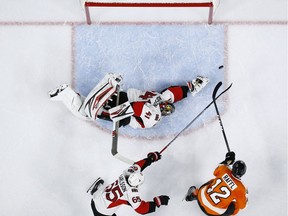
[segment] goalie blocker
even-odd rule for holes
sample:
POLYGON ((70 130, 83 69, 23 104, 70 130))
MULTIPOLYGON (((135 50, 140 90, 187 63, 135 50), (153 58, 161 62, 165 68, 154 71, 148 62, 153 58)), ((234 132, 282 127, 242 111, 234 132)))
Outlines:
POLYGON ((113 122, 116 122, 124 119, 133 115, 134 113, 133 109, 132 109, 131 105, 128 101, 124 103, 110 109, 109 110, 110 117, 113 122))

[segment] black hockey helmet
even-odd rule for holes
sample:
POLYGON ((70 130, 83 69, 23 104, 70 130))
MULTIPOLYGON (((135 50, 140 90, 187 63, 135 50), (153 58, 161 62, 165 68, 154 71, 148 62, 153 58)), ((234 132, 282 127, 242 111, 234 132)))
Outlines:
POLYGON ((235 177, 239 179, 246 173, 247 168, 245 162, 241 160, 239 160, 235 162, 232 167, 232 175, 235 177))
POLYGON ((164 116, 171 115, 175 110, 175 106, 171 103, 167 102, 163 102, 159 104, 161 112, 162 115, 164 116))

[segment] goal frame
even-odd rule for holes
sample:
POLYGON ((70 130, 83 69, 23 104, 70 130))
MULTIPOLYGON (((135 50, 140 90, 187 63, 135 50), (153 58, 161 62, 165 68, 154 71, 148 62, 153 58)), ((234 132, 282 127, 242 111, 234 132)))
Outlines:
POLYGON ((86 21, 88 25, 91 25, 91 18, 90 14, 89 7, 141 7, 145 8, 150 7, 168 7, 166 8, 173 7, 208 7, 209 9, 208 22, 209 25, 213 23, 213 13, 214 5, 212 1, 208 2, 204 2, 176 3, 139 3, 119 2, 91 2, 84 0, 84 5, 86 17, 86 21))

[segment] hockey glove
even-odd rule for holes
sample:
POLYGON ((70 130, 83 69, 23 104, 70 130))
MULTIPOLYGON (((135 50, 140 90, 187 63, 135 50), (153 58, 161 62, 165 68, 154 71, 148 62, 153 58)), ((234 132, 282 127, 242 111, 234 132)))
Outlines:
POLYGON ((170 196, 162 195, 160 196, 154 197, 154 199, 153 199, 155 203, 158 208, 162 205, 168 205, 168 202, 170 198, 168 197, 170 196))
POLYGON ((148 153, 147 157, 153 162, 155 162, 161 159, 161 156, 159 152, 152 152, 148 153))
POLYGON ((232 150, 231 152, 226 153, 225 163, 228 165, 233 164, 235 160, 235 154, 232 150))

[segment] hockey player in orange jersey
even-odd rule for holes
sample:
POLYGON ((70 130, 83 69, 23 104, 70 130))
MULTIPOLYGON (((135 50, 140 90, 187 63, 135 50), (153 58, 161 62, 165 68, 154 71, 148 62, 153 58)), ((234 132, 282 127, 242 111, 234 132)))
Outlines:
POLYGON ((220 163, 218 167, 215 169, 214 174, 215 178, 202 185, 199 189, 194 186, 190 187, 185 197, 185 201, 190 201, 197 200, 200 208, 206 215, 213 216, 225 216, 236 215, 240 210, 245 208, 248 200, 247 197, 247 190, 241 181, 241 177, 245 174, 246 170, 246 165, 243 161, 239 160, 235 162, 235 152, 228 152, 224 161, 220 163), (232 164, 232 169, 228 166, 232 164))

